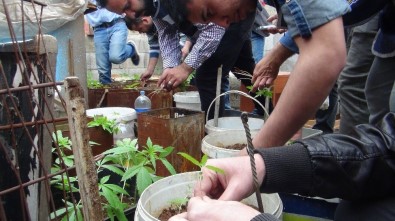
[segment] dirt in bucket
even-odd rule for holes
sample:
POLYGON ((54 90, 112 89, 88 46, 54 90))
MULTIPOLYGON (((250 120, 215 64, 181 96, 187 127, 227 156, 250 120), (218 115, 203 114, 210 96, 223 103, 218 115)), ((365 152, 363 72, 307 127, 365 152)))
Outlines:
POLYGON ((187 211, 186 206, 187 205, 183 205, 179 208, 176 208, 173 206, 169 208, 164 209, 158 218, 158 219, 162 221, 166 221, 170 219, 173 216, 187 211))
POLYGON ((228 149, 235 150, 241 150, 247 147, 247 144, 238 143, 237 144, 229 145, 222 148, 228 149))

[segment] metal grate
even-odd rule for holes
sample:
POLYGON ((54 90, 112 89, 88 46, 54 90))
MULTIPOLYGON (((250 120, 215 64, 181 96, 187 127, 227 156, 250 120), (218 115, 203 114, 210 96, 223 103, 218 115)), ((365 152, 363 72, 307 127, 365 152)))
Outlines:
MULTIPOLYGON (((65 103, 57 87, 63 82, 56 82, 54 78, 57 46, 55 38, 38 33, 37 38, 28 40, 18 35, 19 42, 15 35, 7 11, 7 5, 3 2, 4 9, 9 27, 11 42, 4 44, 0 44, 0 220, 50 220, 50 214, 58 208, 65 206, 64 199, 68 199, 73 207, 77 206, 74 194, 70 191, 56 191, 50 184, 51 178, 57 175, 68 177, 66 171, 73 168, 67 169, 62 158, 57 157, 62 169, 56 173, 51 174, 51 166, 53 162, 53 156, 58 155, 59 149, 57 142, 57 137, 52 135, 56 128, 56 124, 67 121, 67 117, 58 116, 54 107, 56 103, 60 109, 66 110, 65 103), (54 200, 57 193, 59 200, 54 200)), ((45 5, 37 4, 38 13, 45 5)), ((54 214, 53 220, 61 219, 54 214)), ((40 17, 36 19, 39 25, 40 17)))

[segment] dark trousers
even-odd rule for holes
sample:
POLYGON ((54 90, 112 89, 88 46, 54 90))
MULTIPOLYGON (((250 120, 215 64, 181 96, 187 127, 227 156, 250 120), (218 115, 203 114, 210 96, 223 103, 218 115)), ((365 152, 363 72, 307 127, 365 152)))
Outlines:
MULTIPOLYGON (((215 53, 200 66, 196 71, 196 83, 200 96, 202 109, 207 114, 210 103, 216 98, 216 86, 218 69, 222 64, 222 74, 223 78, 228 78, 230 70, 234 67, 236 67, 241 70, 248 72, 252 75, 255 65, 252 54, 252 50, 251 46, 250 37, 251 28, 254 21, 255 15, 253 12, 249 17, 241 22, 233 24, 227 29, 215 53)), ((224 110, 224 97, 222 96, 220 100, 220 105, 219 116, 223 116, 224 110)), ((242 83, 247 86, 251 85, 251 79, 241 79, 242 83)), ((222 81, 221 88, 221 93, 227 91, 226 82, 222 81)), ((209 118, 207 119, 212 119, 214 116, 214 104, 210 109, 209 118)), ((239 78, 245 78, 247 77, 234 74, 239 78)), ((264 104, 264 100, 260 103, 264 104)))

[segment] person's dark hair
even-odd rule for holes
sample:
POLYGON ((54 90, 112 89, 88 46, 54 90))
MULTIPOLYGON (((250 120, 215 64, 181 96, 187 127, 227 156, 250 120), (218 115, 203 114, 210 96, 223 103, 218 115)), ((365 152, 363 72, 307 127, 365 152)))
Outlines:
POLYGON ((156 8, 154 6, 153 0, 141 0, 139 1, 143 1, 143 6, 144 10, 141 12, 136 12, 136 17, 147 16, 153 16, 155 14, 156 10, 156 8))
POLYGON ((97 5, 101 8, 105 8, 108 2, 108 0, 97 0, 97 5))
POLYGON ((127 27, 129 30, 133 30, 133 25, 137 25, 141 23, 142 22, 142 18, 141 17, 132 19, 133 18, 128 17, 124 17, 125 23, 127 27))
POLYGON ((164 6, 167 11, 171 17, 175 20, 176 23, 180 23, 181 22, 186 21, 189 14, 189 10, 188 10, 186 5, 191 1, 189 0, 160 0, 161 5, 164 6))

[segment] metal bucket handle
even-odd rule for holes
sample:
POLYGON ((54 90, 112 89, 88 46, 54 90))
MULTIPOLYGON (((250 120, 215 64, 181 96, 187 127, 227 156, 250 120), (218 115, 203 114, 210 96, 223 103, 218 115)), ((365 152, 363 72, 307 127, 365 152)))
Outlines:
MULTIPOLYGON (((266 109, 257 99, 246 93, 241 91, 235 90, 231 90, 224 92, 219 95, 214 99, 213 100, 210 104, 206 114, 206 122, 208 122, 208 114, 210 110, 212 105, 214 104, 216 100, 222 96, 233 93, 237 94, 242 95, 253 100, 259 104, 265 112, 265 116, 269 116, 269 115, 266 109)), ((266 119, 267 118, 263 119, 266 120, 266 119)))

